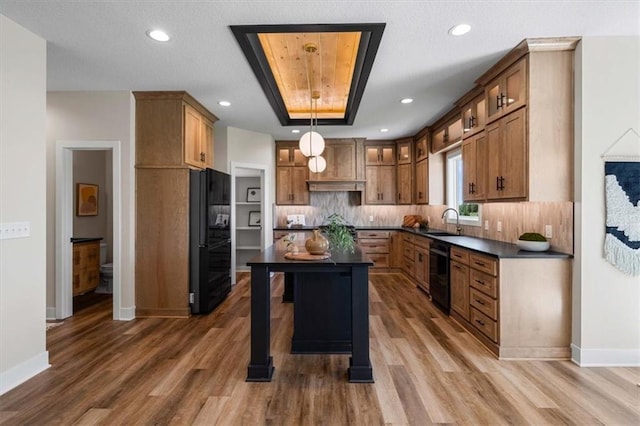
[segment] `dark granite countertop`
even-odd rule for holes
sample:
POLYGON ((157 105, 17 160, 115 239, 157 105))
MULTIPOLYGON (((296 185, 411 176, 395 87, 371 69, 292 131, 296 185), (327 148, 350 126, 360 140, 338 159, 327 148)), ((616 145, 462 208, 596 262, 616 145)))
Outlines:
POLYGON ((103 238, 101 237, 73 237, 70 239, 71 243, 80 243, 98 241, 103 240, 103 238))
MULTIPOLYGON (((559 258, 569 258, 573 257, 572 255, 555 251, 535 252, 520 250, 517 245, 510 243, 467 236, 448 235, 437 235, 446 231, 434 229, 427 230, 396 226, 383 226, 356 226, 356 230, 393 230, 406 232, 451 244, 463 248, 500 258, 536 258, 540 259, 559 258)), ((274 230, 284 231, 311 230, 316 227, 306 226, 302 228, 274 228, 274 230)))
POLYGON ((285 258, 286 251, 279 248, 277 244, 273 244, 249 260, 246 264, 250 266, 255 265, 265 265, 274 266, 292 264, 306 264, 312 267, 316 268, 320 265, 324 268, 333 268, 337 266, 362 265, 366 265, 371 266, 373 263, 366 254, 362 253, 358 247, 355 247, 354 253, 344 252, 333 252, 330 258, 323 260, 315 260, 311 261, 303 260, 290 260, 285 258))

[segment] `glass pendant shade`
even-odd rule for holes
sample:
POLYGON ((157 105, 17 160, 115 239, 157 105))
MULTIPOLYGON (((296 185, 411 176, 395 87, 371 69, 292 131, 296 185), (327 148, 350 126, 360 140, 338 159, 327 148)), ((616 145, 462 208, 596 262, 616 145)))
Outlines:
POLYGON ((323 172, 326 168, 326 161, 323 157, 318 155, 319 156, 313 156, 309 158, 308 166, 311 172, 315 173, 319 173, 323 172))
POLYGON ((323 137, 318 133, 314 131, 304 133, 300 139, 299 146, 301 151, 304 156, 308 157, 312 157, 320 155, 324 150, 325 146, 325 142, 323 137))

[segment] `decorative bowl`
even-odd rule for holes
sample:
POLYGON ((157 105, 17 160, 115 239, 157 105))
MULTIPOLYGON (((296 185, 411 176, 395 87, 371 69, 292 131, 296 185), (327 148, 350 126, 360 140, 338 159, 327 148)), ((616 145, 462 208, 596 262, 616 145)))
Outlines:
POLYGON ((551 244, 547 241, 535 241, 517 240, 516 245, 522 250, 537 252, 547 251, 551 244))

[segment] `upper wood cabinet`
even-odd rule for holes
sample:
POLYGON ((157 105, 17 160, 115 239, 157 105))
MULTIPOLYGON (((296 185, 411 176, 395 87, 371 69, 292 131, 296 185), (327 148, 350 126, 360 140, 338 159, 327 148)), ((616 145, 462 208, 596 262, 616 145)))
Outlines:
POLYGON ((162 166, 204 168, 213 166, 213 127, 217 117, 211 113, 196 100, 183 90, 174 92, 133 92, 136 99, 136 166, 162 166))
POLYGON ((579 39, 574 37, 565 38, 525 39, 476 81, 478 85, 485 87, 487 117, 486 131, 487 160, 486 191, 487 200, 552 201, 573 201, 574 84, 574 49, 579 39), (500 105, 496 96, 504 98, 500 105), (496 95, 495 90, 501 91, 496 95))
POLYGON ((487 189, 486 198, 490 200, 523 199, 527 198, 528 171, 526 125, 526 109, 521 109, 502 118, 502 119, 488 125, 486 131, 487 167, 487 189))
POLYGON ((366 166, 365 200, 367 204, 396 204, 396 170, 395 166, 388 166, 366 166))
POLYGON ((304 166, 278 166, 276 169, 276 204, 281 205, 309 205, 309 193, 307 185, 307 181, 309 173, 308 167, 304 166))
POLYGON ((277 142, 276 149, 276 159, 277 163, 276 166, 307 166, 307 158, 304 156, 299 148, 298 142, 292 142, 289 141, 285 142, 277 142))
POLYGON ((397 164, 411 164, 413 159, 413 138, 404 138, 396 140, 397 164))
POLYGON ((357 171, 356 162, 357 164, 357 152, 355 140, 325 140, 325 149, 321 155, 325 158, 327 165, 325 170, 320 173, 309 173, 309 180, 314 180, 327 181, 334 180, 338 181, 351 180, 355 180, 357 171))
POLYGON ((392 142, 388 142, 380 145, 376 142, 369 142, 365 144, 365 163, 367 166, 372 165, 396 165, 395 154, 395 144, 392 142))
POLYGON ((485 132, 484 131, 465 139, 462 144, 463 178, 463 201, 480 201, 486 199, 486 180, 487 176, 486 169, 487 169, 486 140, 485 132))
POLYGON ((465 138, 469 137, 484 129, 486 122, 486 99, 482 88, 476 88, 463 98, 464 102, 463 104, 457 104, 461 106, 462 124, 462 137, 465 138), (468 95, 472 95, 474 99, 468 100, 468 95))
POLYGON ((413 168, 412 164, 401 164, 397 166, 397 197, 396 204, 412 204, 413 188, 413 183, 412 174, 413 168))
POLYGON ((414 142, 415 148, 415 159, 416 163, 428 157, 429 149, 429 133, 426 129, 417 134, 414 142))
POLYGON ((460 111, 457 107, 448 113, 434 124, 432 132, 431 148, 431 152, 434 153, 438 152, 449 146, 454 144, 460 141, 462 137, 462 123, 460 111))
POLYGON ((527 104, 527 57, 524 57, 510 67, 486 85, 485 89, 487 121, 489 123, 527 104))
POLYGON ((415 166, 415 179, 414 200, 415 204, 428 204, 429 200, 429 184, 428 179, 429 173, 428 168, 429 160, 426 158, 422 160, 417 162, 415 166))

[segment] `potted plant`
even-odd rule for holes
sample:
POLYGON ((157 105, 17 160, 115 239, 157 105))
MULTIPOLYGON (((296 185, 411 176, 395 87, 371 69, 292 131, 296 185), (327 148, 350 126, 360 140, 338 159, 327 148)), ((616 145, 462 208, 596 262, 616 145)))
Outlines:
POLYGON ((323 233, 329 242, 330 249, 336 249, 342 251, 349 251, 350 253, 354 253, 355 242, 351 233, 348 225, 342 216, 336 213, 334 213, 327 217, 328 224, 323 227, 323 233))
POLYGON ((520 249, 528 251, 545 251, 549 249, 550 245, 546 238, 542 235, 538 233, 523 233, 519 238, 516 244, 520 249))

